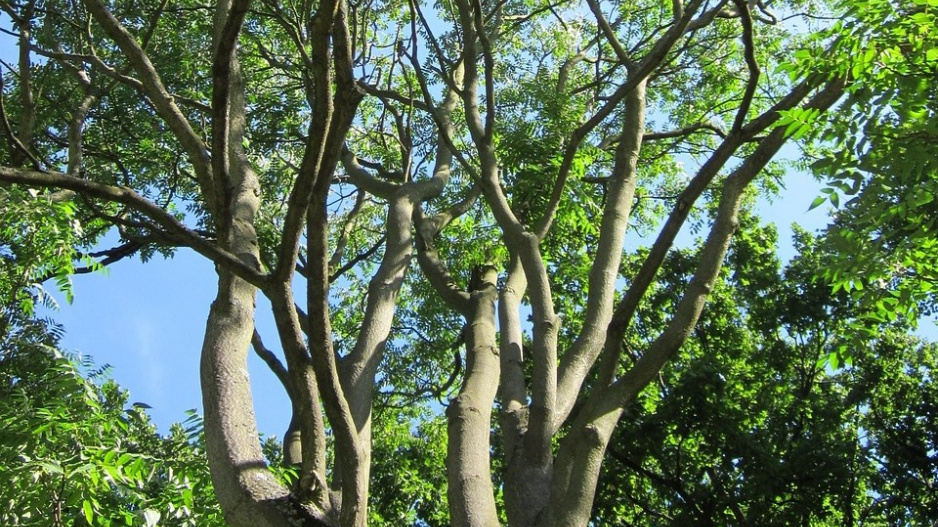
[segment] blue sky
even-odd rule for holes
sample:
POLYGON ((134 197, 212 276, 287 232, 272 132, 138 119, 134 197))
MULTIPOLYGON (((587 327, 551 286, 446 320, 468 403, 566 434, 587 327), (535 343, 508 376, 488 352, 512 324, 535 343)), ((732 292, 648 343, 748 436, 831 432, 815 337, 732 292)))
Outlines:
MULTIPOLYGON (((215 294, 216 278, 213 265, 205 258, 188 249, 180 249, 171 260, 156 257, 144 264, 137 257, 116 263, 105 272, 73 277, 75 296, 73 304, 61 303, 59 311, 52 316, 66 328, 63 348, 91 356, 97 364, 111 364, 113 378, 131 392, 131 400, 144 402, 153 407, 148 412, 164 433, 170 424, 185 420, 185 410, 195 408, 201 413, 201 397, 199 387, 199 356, 208 311, 215 294)), ((248 370, 254 383, 255 407, 258 415, 259 429, 268 435, 282 436, 290 417, 290 404, 279 382, 264 364, 251 353, 248 370)), ((277 340, 267 301, 262 296, 258 300, 259 327, 266 344, 273 347, 277 340)))
MULTIPOLYGON (((202 409, 199 385, 199 355, 208 309, 214 297, 216 278, 213 267, 207 260, 187 249, 180 249, 172 259, 155 258, 145 264, 135 257, 110 266, 106 272, 74 277, 75 301, 70 305, 63 303, 53 317, 65 326, 64 348, 93 358, 96 364, 111 364, 113 377, 131 393, 131 400, 144 402, 153 407, 149 412, 164 433, 170 424, 184 420, 186 409, 202 409)), ((787 179, 787 189, 771 204, 763 203, 760 209, 761 216, 778 225, 783 259, 792 256, 790 224, 796 222, 809 229, 823 228, 827 217, 824 207, 808 212, 809 204, 819 193, 820 185, 805 173, 793 173, 787 179)), ((260 430, 266 434, 281 436, 289 420, 290 405, 279 382, 261 361, 251 354, 250 374, 254 384, 255 404, 260 430)), ((267 302, 260 296, 258 302, 259 329, 267 344, 273 348, 277 339, 267 302)), ((16 55, 11 37, 0 34, 0 58, 8 62, 16 55)), ((925 333, 934 338, 938 333, 930 322, 925 333)), ((0 27, 8 28, 10 20, 0 17, 0 27)), ((634 234, 627 242, 631 247, 636 242, 634 234)))

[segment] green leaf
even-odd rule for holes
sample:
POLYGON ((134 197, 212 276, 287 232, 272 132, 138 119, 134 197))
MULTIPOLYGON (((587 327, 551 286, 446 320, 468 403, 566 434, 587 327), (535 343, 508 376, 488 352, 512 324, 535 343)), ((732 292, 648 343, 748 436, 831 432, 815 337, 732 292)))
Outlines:
POLYGON ((835 351, 829 354, 828 359, 829 365, 831 369, 835 370, 839 369, 840 363, 840 357, 839 353, 835 351))
POLYGON ((812 210, 818 207, 824 203, 827 199, 825 196, 817 196, 812 202, 808 210, 812 210))
POLYGON ((89 525, 93 525, 93 510, 92 503, 87 499, 83 501, 82 506, 84 517, 86 521, 89 525))

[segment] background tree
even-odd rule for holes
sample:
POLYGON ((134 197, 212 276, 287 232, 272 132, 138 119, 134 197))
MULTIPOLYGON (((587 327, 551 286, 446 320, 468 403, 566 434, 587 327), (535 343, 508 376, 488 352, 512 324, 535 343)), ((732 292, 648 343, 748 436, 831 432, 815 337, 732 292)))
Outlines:
MULTIPOLYGON (((595 508, 596 522, 611 525, 755 525, 769 523, 800 525, 897 525, 934 523, 934 511, 923 505, 934 501, 934 491, 929 489, 938 467, 930 453, 936 442, 927 429, 933 421, 935 346, 910 337, 908 325, 883 322, 872 328, 878 337, 852 349, 853 365, 833 370, 826 359, 846 343, 853 344, 853 324, 866 318, 872 307, 813 278, 824 259, 823 242, 801 231, 796 240, 799 253, 782 271, 772 249, 775 229, 760 227, 752 217, 744 219, 728 259, 723 285, 715 289, 683 356, 671 363, 627 412, 611 442, 595 508)), ((695 258, 690 250, 671 253, 663 269, 662 286, 640 309, 656 314, 675 301, 672 284, 685 280, 695 258)), ((641 348, 640 333, 628 345, 641 348)))
MULTIPOLYGON (((449 4, 221 0, 210 7, 186 0, 153 2, 0 1, 20 40, 20 62, 6 74, 4 132, 0 182, 37 189, 75 203, 83 220, 116 226, 124 243, 99 258, 190 247, 216 263, 219 291, 207 318, 201 365, 206 449, 216 495, 231 525, 365 524, 374 450, 373 400, 401 387, 423 398, 455 395, 447 404, 446 481, 449 521, 454 525, 586 525, 608 442, 623 412, 685 344, 717 284, 744 198, 784 143, 792 116, 824 113, 844 92, 844 75, 784 76, 777 66, 812 38, 810 17, 793 33, 761 2, 715 1, 559 4, 457 1, 449 4), (283 450, 300 475, 289 487, 270 471, 258 438, 245 363, 251 344, 284 383, 294 415, 283 450), (653 324, 643 320, 637 306, 657 289, 657 275, 678 232, 690 216, 709 232, 666 312, 653 324), (641 259, 623 259, 623 238, 629 222, 648 228, 657 217, 665 221, 652 247, 641 259), (270 349, 253 327, 257 292, 270 299, 280 345, 270 349), (651 330, 631 362, 626 335, 651 330), (297 284, 306 285, 305 308, 294 297, 297 284), (499 409, 497 434, 492 434, 492 408, 499 409), (408 367, 422 375, 406 381, 408 367)), ((792 1, 773 7, 795 16, 815 6, 792 1)))
POLYGON ((146 416, 144 404, 128 405, 127 393, 106 377, 106 368, 97 368, 87 359, 77 364, 57 351, 58 330, 51 326, 42 334, 43 322, 34 319, 29 336, 21 333, 17 339, 4 339, 0 346, 0 502, 3 506, 0 519, 5 525, 63 526, 68 525, 224 525, 214 495, 199 435, 200 424, 197 419, 172 427, 169 435, 161 438, 146 416))

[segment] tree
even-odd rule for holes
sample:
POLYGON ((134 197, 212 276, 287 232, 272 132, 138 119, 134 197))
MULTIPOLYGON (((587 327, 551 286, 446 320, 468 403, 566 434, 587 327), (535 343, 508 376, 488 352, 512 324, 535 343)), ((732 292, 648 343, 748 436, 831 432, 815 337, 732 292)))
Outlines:
MULTIPOLYGON (((811 279, 824 260, 824 240, 800 231, 797 235, 798 255, 781 271, 773 250, 775 235, 773 228, 759 226, 754 218, 745 216, 724 270, 724 282, 714 290, 684 354, 662 371, 657 382, 644 391, 623 417, 623 424, 614 435, 599 486, 594 519, 602 525, 751 525, 762 524, 809 525, 927 525, 935 522, 933 483, 938 473, 934 453, 934 365, 936 346, 911 337, 907 323, 881 322, 872 328, 878 336, 853 349, 851 366, 831 367, 826 358, 846 343, 853 344, 851 327, 857 320, 870 321, 865 312, 873 308, 841 289, 834 293, 827 282, 811 279)), ((693 265, 692 251, 675 251, 666 262, 661 280, 666 284, 681 283, 693 265)), ((640 308, 654 312, 675 301, 674 287, 664 286, 640 308)), ((641 335, 633 335, 629 346, 641 348, 641 335)))
POLYGON ((55 349, 60 331, 54 327, 43 333, 44 324, 34 319, 29 337, 22 333, 15 339, 4 339, 0 344, 0 502, 3 506, 0 518, 4 525, 43 526, 139 525, 198 526, 224 525, 215 500, 202 445, 198 442, 199 420, 193 417, 185 427, 174 424, 168 437, 159 436, 145 413, 146 404, 138 403, 128 406, 128 393, 106 377, 106 367, 95 369, 89 359, 76 363, 55 349))
MULTIPOLYGON (((216 263, 219 290, 208 317, 200 362, 206 447, 212 480, 227 521, 233 525, 364 525, 368 518, 374 400, 404 387, 417 397, 448 397, 446 474, 449 521, 454 525, 586 525, 606 448, 623 413, 688 340, 720 275, 744 198, 757 181, 772 186, 770 162, 786 140, 792 116, 824 112, 841 97, 846 79, 838 75, 787 76, 778 66, 812 38, 811 21, 791 32, 763 2, 713 1, 612 3, 456 2, 452 3, 222 0, 209 7, 189 0, 142 2, 18 0, 0 2, 20 43, 19 63, 5 74, 3 125, 0 177, 10 192, 43 188, 43 199, 74 202, 81 221, 117 227, 124 244, 97 254, 102 261, 188 246, 216 263), (256 429, 245 359, 252 343, 282 381, 294 413, 283 451, 300 475, 289 487, 268 470, 256 429), (675 237, 689 217, 710 229, 685 282, 657 326, 637 320, 638 305, 650 293, 675 237), (664 226, 642 259, 622 259, 627 225, 649 230, 661 218, 664 226), (257 292, 271 300, 280 349, 269 349, 253 327, 257 292), (626 334, 655 326, 635 361, 626 360, 626 334), (297 282, 306 286, 305 307, 296 302, 297 282), (493 407, 499 410, 493 437, 493 407)), ((774 6, 794 16, 816 9, 809 1, 774 6)), ((90 247, 102 229, 87 230, 78 247, 90 247)))

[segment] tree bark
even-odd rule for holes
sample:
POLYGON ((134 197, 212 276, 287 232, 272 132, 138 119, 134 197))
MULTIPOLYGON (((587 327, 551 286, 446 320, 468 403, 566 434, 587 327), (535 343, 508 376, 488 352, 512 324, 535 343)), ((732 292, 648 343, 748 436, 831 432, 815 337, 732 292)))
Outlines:
POLYGON ((449 443, 447 455, 448 497, 452 525, 456 527, 490 527, 499 525, 492 484, 489 452, 492 406, 498 389, 499 359, 496 344, 495 309, 497 272, 494 267, 486 266, 475 270, 474 283, 471 292, 471 311, 467 323, 465 380, 458 396, 452 400, 447 410, 449 443))
MULTIPOLYGON (((218 294, 210 310, 202 351, 201 376, 205 422, 206 449, 215 490, 227 522, 234 526, 326 525, 324 514, 293 499, 288 489, 278 482, 267 466, 260 446, 247 367, 247 356, 254 330, 256 287, 224 269, 219 269, 218 294)), ((260 255, 254 220, 260 205, 260 183, 242 147, 245 123, 244 89, 236 52, 237 33, 248 3, 235 0, 221 0, 216 9, 216 48, 214 74, 213 115, 214 150, 212 164, 215 192, 214 220, 219 231, 220 243, 247 266, 260 270, 260 255)))

